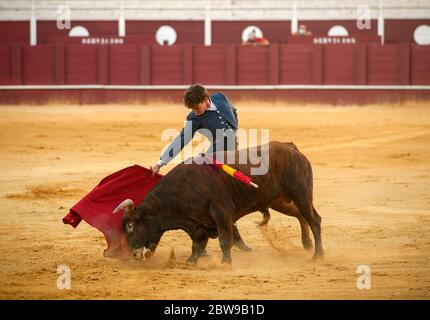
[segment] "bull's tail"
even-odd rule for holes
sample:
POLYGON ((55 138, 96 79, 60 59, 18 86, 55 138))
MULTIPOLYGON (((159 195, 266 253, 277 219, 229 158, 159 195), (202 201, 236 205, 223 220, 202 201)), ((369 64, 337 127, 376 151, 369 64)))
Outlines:
POLYGON ((261 227, 267 224, 271 217, 268 208, 267 208, 263 210, 260 210, 260 211, 263 215, 263 220, 257 224, 259 225, 257 226, 261 227))

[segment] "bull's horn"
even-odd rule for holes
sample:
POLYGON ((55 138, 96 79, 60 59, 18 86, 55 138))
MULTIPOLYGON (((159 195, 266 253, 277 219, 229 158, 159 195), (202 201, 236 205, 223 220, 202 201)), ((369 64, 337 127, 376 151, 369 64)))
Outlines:
MULTIPOLYGON (((133 207, 135 206, 133 200, 129 199, 126 199, 115 208, 113 212, 115 214, 121 210, 122 209, 124 209, 128 207, 133 207)), ((126 211, 128 211, 127 209, 126 211)))

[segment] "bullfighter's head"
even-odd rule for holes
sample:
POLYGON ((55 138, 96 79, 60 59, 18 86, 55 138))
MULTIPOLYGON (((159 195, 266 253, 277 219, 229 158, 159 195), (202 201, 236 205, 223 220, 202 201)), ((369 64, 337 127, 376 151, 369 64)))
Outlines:
POLYGON ((115 214, 124 209, 124 214, 122 220, 122 229, 125 234, 127 242, 135 258, 144 260, 149 258, 154 254, 161 237, 161 233, 159 229, 158 224, 154 216, 147 212, 145 212, 145 206, 136 207, 134 203, 131 199, 127 199, 117 206, 117 208, 112 212, 115 214))

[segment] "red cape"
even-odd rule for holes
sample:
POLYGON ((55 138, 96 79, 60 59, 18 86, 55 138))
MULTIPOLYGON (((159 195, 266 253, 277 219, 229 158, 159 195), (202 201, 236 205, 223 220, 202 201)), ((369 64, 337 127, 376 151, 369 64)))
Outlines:
POLYGON ((106 177, 91 191, 70 209, 70 211, 63 219, 63 224, 69 224, 76 228, 83 219, 89 224, 103 233, 106 239, 108 247, 104 252, 104 257, 127 258, 131 255, 124 235, 121 229, 122 211, 113 215, 113 211, 124 199, 132 199, 137 206, 141 203, 145 196, 162 177, 162 175, 158 174, 151 178, 151 171, 138 165, 134 165, 123 169, 112 174, 106 177))

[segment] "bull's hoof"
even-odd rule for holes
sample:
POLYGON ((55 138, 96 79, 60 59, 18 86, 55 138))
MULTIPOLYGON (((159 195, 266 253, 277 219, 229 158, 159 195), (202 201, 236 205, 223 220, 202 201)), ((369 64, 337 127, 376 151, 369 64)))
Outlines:
POLYGON ((199 256, 202 257, 209 257, 209 255, 206 250, 205 248, 205 250, 201 252, 199 256))
POLYGON ((232 263, 232 259, 230 258, 223 258, 221 263, 224 264, 226 264, 231 265, 232 263))
POLYGON ((252 248, 248 246, 244 243, 239 243, 241 244, 236 244, 234 245, 242 251, 247 252, 252 251, 252 248))
POLYGON ((313 242, 311 241, 309 242, 305 242, 304 241, 303 246, 306 251, 312 251, 314 247, 313 246, 313 242))
POLYGON ((186 261, 187 264, 192 265, 196 265, 198 260, 196 257, 190 256, 192 257, 189 257, 186 261))
POLYGON ((315 253, 312 259, 312 262, 316 262, 324 260, 324 252, 319 252, 321 253, 315 253))

